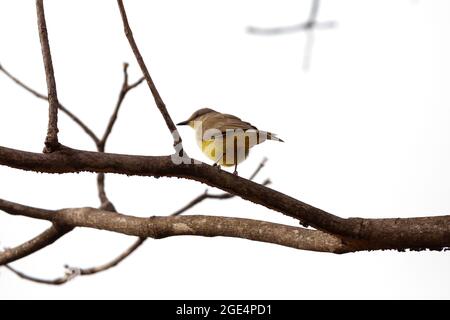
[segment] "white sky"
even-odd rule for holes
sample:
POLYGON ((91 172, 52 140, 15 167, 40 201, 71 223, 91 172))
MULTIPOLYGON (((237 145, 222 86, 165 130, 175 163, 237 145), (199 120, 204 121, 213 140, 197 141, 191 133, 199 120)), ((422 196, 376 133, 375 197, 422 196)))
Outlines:
MULTIPOLYGON (((267 143, 254 149, 250 157, 240 168, 239 175, 248 176, 265 155, 270 159, 257 181, 271 177, 273 188, 342 217, 399 217, 450 214, 450 93, 447 86, 450 81, 450 2, 443 0, 323 1, 318 20, 337 20, 337 29, 318 31, 315 35, 311 69, 306 73, 301 70, 305 34, 299 33, 270 37, 252 36, 245 33, 247 25, 276 26, 299 23, 307 17, 310 2, 305 0, 261 1, 155 0, 151 1, 125 1, 134 34, 159 90, 176 122, 183 120, 196 109, 207 106, 240 116, 261 128, 277 132, 286 144, 267 143)), ((121 265, 108 272, 78 279, 62 287, 53 287, 25 282, 4 269, 0 269, 0 298, 364 298, 450 298, 450 255, 442 252, 369 252, 339 255, 299 251, 278 246, 228 238, 176 237, 162 240, 151 240, 121 265)), ((122 82, 122 61, 130 62, 130 78, 135 80, 140 74, 125 37, 115 1, 66 1, 46 0, 46 12, 59 96, 62 103, 83 119, 98 133, 102 132, 113 108, 122 82)), ((0 197, 25 204, 54 209, 79 206, 97 206, 95 176, 91 174, 55 175, 34 174, 0 166, 0 197)), ((37 32, 34 2, 3 0, 0 4, 0 63, 18 77, 40 91, 45 92, 45 77, 37 32)), ((94 230, 78 229, 50 247, 12 265, 35 276, 50 278, 62 275, 64 264, 87 267, 107 262, 133 242, 133 238, 94 230)), ((144 216, 169 214, 203 191, 206 185, 179 179, 114 176, 107 176, 107 191, 120 212, 144 216)), ((146 87, 142 86, 128 95, 107 148, 109 152, 157 155, 171 153, 171 139, 146 87)), ((42 150, 47 121, 46 103, 33 97, 0 74, 0 145, 38 152, 42 150)), ((294 220, 240 199, 204 202, 188 213, 246 217, 295 224, 294 220)), ((14 246, 44 230, 48 223, 0 214, 0 240, 2 246, 14 246)), ((60 121, 60 141, 68 146, 92 150, 94 145, 77 126, 61 114, 60 121)), ((206 161, 195 145, 192 129, 184 127, 181 132, 190 155, 206 161)))

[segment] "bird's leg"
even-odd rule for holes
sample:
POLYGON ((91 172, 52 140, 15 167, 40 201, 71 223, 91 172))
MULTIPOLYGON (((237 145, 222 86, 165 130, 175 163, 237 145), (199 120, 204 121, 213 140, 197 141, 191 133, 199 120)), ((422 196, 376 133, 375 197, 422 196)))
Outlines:
POLYGON ((223 157, 223 153, 222 156, 217 160, 216 161, 213 165, 213 167, 218 167, 218 171, 219 170, 221 169, 221 165, 220 167, 219 163, 222 159, 223 157))
POLYGON ((238 164, 236 162, 235 167, 235 169, 233 173, 234 175, 238 175, 237 168, 238 164))

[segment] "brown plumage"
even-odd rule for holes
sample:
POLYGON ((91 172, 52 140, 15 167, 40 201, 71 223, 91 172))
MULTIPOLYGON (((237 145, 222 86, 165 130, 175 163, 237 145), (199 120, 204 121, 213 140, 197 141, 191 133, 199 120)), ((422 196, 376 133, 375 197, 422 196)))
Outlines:
POLYGON ((284 142, 274 134, 266 131, 262 131, 248 122, 242 120, 234 115, 221 113, 209 108, 204 108, 198 110, 192 114, 190 118, 185 121, 178 123, 178 125, 188 125, 195 129, 197 142, 204 153, 217 164, 228 166, 234 165, 236 174, 237 165, 246 159, 249 153, 250 148, 267 140, 271 140, 284 142))

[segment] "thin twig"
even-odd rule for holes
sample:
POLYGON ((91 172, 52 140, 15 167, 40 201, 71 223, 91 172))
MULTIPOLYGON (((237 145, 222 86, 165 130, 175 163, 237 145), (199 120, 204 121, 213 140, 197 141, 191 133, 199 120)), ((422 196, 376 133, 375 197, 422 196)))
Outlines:
POLYGON ((98 273, 103 272, 114 267, 120 263, 135 251, 147 238, 139 238, 136 242, 120 255, 111 261, 103 265, 95 267, 85 269, 67 266, 65 266, 65 272, 63 276, 53 279, 45 279, 32 276, 18 270, 6 264, 5 267, 18 276, 23 279, 33 282, 42 284, 53 285, 61 285, 66 283, 72 280, 78 276, 83 276, 92 275, 98 273))
POLYGON ((302 68, 306 72, 309 68, 312 56, 312 52, 314 41, 314 30, 319 29, 327 29, 335 27, 336 23, 332 21, 322 22, 318 22, 317 20, 320 4, 320 0, 313 0, 310 10, 309 15, 305 23, 302 23, 289 26, 277 27, 270 28, 250 27, 247 28, 247 32, 252 34, 259 35, 275 35, 291 33, 302 31, 306 31, 306 40, 303 58, 302 68))
POLYGON ((311 64, 312 57, 312 53, 315 37, 315 33, 311 30, 309 30, 306 34, 306 43, 305 41, 303 60, 302 68, 304 71, 308 71, 311 64))
POLYGON ((300 31, 307 31, 315 29, 327 29, 335 27, 336 23, 332 21, 322 22, 318 22, 317 20, 320 4, 320 0, 313 0, 310 10, 309 15, 305 23, 302 23, 289 26, 277 27, 268 28, 254 27, 247 27, 247 32, 258 35, 276 35, 295 32, 300 31))
POLYGON ((129 24, 125 8, 122 0, 117 0, 118 5, 122 19, 125 34, 128 40, 132 50, 140 67, 157 106, 164 119, 167 126, 173 138, 173 145, 177 154, 182 155, 184 154, 181 137, 158 91, 151 77, 147 67, 135 41, 131 28, 129 24))
POLYGON ((320 5, 320 0, 313 0, 311 7, 310 13, 307 21, 312 24, 313 24, 317 21, 317 17, 320 5))
POLYGON ((105 174, 103 173, 98 173, 97 176, 97 184, 98 196, 100 201, 100 205, 99 208, 113 212, 117 211, 115 207, 111 201, 109 199, 106 193, 105 186, 105 174))
POLYGON ((296 24, 288 26, 276 27, 269 28, 255 27, 251 26, 247 27, 247 32, 252 34, 259 35, 278 35, 283 34, 294 33, 300 31, 308 31, 314 29, 330 29, 336 27, 336 23, 332 21, 327 21, 325 22, 316 22, 313 24, 307 22, 303 23, 296 24))
POLYGON ((77 269, 66 269, 65 275, 59 278, 54 279, 52 280, 48 280, 34 277, 26 274, 14 268, 9 265, 5 265, 5 268, 9 270, 21 278, 29 281, 42 284, 55 285, 60 285, 65 283, 71 280, 79 274, 77 269))
MULTIPOLYGON (((123 81, 119 96, 117 101, 113 112, 109 120, 103 135, 101 139, 96 143, 98 152, 105 152, 106 143, 110 135, 117 120, 118 115, 119 111, 128 92, 138 86, 144 81, 144 77, 142 77, 131 85, 128 82, 129 79, 128 72, 129 63, 123 63, 123 81)), ((105 189, 105 173, 97 173, 97 185, 98 193, 100 201, 100 208, 106 210, 116 212, 116 208, 107 196, 105 189)))
POLYGON ((98 144, 100 152, 104 152, 106 143, 111 133, 117 119, 120 108, 127 93, 131 90, 135 88, 142 83, 146 78, 142 77, 137 81, 131 85, 129 85, 128 80, 128 70, 129 64, 124 62, 123 67, 123 71, 124 77, 123 82, 116 105, 112 114, 109 120, 106 128, 103 135, 98 144))
POLYGON ((49 43, 44 9, 43 0, 36 0, 37 19, 39 34, 45 70, 48 91, 49 111, 49 117, 47 134, 45 142, 45 147, 44 152, 50 153, 56 150, 59 146, 58 137, 58 108, 59 104, 57 95, 56 84, 53 67, 51 53, 49 43))
MULTIPOLYGON (((58 105, 59 110, 64 113, 73 121, 93 140, 96 145, 100 140, 94 132, 77 116, 65 107, 60 103, 58 105)), ((30 87, 14 76, 0 64, 0 70, 10 79, 18 85, 36 97, 40 99, 48 101, 48 97, 45 95, 38 92, 30 87)))
MULTIPOLYGON (((234 195, 226 192, 218 194, 212 194, 208 193, 208 190, 205 190, 205 192, 199 195, 189 202, 184 206, 172 214, 174 216, 180 215, 193 207, 199 203, 207 199, 216 199, 221 200, 230 199, 236 196, 234 195)), ((270 179, 266 179, 260 184, 265 186, 270 185, 271 181, 270 179)))

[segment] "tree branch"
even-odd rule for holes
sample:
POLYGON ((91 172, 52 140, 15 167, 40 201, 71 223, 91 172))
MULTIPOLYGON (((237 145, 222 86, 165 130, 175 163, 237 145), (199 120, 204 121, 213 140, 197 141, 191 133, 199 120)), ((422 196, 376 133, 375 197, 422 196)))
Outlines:
POLYGON ((129 85, 128 80, 128 71, 129 64, 124 62, 123 67, 123 71, 124 77, 122 86, 116 105, 112 114, 109 120, 108 124, 102 137, 98 144, 98 151, 104 152, 106 143, 111 133, 117 119, 120 108, 127 93, 131 90, 135 88, 145 80, 143 76, 137 81, 131 85, 129 85))
POLYGON ((136 242, 120 255, 111 261, 103 265, 95 267, 89 268, 74 268, 76 267, 65 266, 65 271, 64 276, 49 280, 31 276, 12 267, 6 264, 5 267, 18 276, 23 279, 34 282, 42 284, 55 285, 61 285, 66 283, 72 280, 78 276, 84 276, 91 275, 105 271, 106 271, 116 266, 124 260, 136 250, 141 246, 141 244, 148 238, 139 238, 136 242))
MULTIPOLYGON (((50 154, 41 154, 21 151, 0 146, 0 163, 14 168, 23 169, 37 172, 58 173, 63 173, 87 171, 93 172, 114 173, 143 176, 161 176, 185 178, 198 181, 223 190, 287 215, 303 221, 315 227, 330 231, 334 229, 340 230, 346 220, 332 215, 322 210, 315 208, 297 200, 248 180, 193 159, 187 159, 190 163, 174 164, 174 156, 134 156, 75 150, 62 145, 58 151, 50 154)), ((353 225, 346 225, 342 232, 346 231, 350 233, 354 230, 359 230, 359 221, 353 225)))
POLYGON ((281 34, 292 33, 300 31, 310 31, 314 29, 327 29, 335 27, 336 23, 332 21, 322 22, 317 22, 317 17, 320 5, 320 0, 312 0, 311 8, 306 22, 288 26, 267 28, 254 27, 252 26, 247 27, 247 32, 252 34, 259 35, 277 35, 281 34))
POLYGON ((5 265, 14 261, 18 260, 22 258, 38 251, 52 244, 67 233, 73 229, 53 224, 51 227, 36 237, 14 248, 9 248, 0 253, 0 265, 5 265))
POLYGON ((54 285, 60 285, 65 283, 71 280, 77 276, 79 275, 79 270, 67 268, 65 273, 64 276, 52 280, 48 280, 35 277, 26 274, 8 265, 3 266, 15 274, 19 277, 23 279, 37 283, 43 284, 54 285))
MULTIPOLYGON (((120 93, 113 112, 109 120, 103 135, 101 139, 97 141, 96 145, 99 152, 104 152, 106 145, 108 139, 116 122, 118 115, 119 111, 128 92, 133 89, 140 85, 143 81, 145 77, 142 77, 133 84, 129 85, 128 80, 128 70, 129 64, 124 62, 123 67, 123 81, 120 93)), ((103 209, 115 212, 116 210, 113 204, 107 196, 105 189, 105 173, 97 173, 97 184, 98 194, 100 201, 100 208, 103 209)))
POLYGON ((175 150, 178 154, 183 155, 183 151, 182 140, 176 127, 153 81, 146 65, 135 41, 133 35, 132 31, 130 27, 125 9, 122 0, 117 0, 118 5, 122 19, 125 34, 128 40, 132 50, 140 67, 145 78, 149 88, 154 98, 156 104, 159 110, 162 115, 169 130, 172 135, 175 150))
POLYGON ((84 227, 110 231, 138 237, 160 239, 173 236, 190 235, 210 237, 220 236, 240 238, 276 244, 305 250, 340 253, 355 249, 345 244, 340 238, 320 231, 249 219, 211 216, 167 216, 144 218, 125 215, 93 208, 72 208, 52 211, 24 206, 22 211, 19 204, 0 200, 0 209, 10 214, 26 216, 32 218, 50 221, 56 224, 71 227, 84 227), (16 209, 10 210, 11 206, 16 209))
MULTIPOLYGON (((71 208, 54 211, 28 207, 15 203, 0 200, 0 209, 10 214, 50 221, 55 224, 70 227, 84 227, 110 231, 143 238, 161 239, 166 237, 188 235, 210 237, 222 236, 239 238, 281 245, 303 250, 338 253, 354 252, 364 250, 397 249, 403 250, 410 247, 400 247, 395 243, 390 243, 374 241, 372 242, 355 239, 346 239, 320 231, 256 220, 239 218, 223 217, 201 215, 185 216, 155 216, 148 218, 136 217, 88 207, 82 208, 71 208)), ((372 223, 383 223, 388 226, 391 220, 396 220, 397 224, 402 224, 401 220, 414 220, 421 221, 423 225, 428 225, 430 218, 407 218, 405 219, 372 219, 372 223)), ((432 218, 444 226, 450 234, 450 227, 447 216, 432 218)), ((422 250, 427 247, 414 247, 410 249, 422 250)), ((436 247, 431 246, 430 249, 442 249, 442 246, 436 247)), ((445 247, 449 246, 450 241, 447 237, 445 247)))
POLYGON ((160 177, 161 176, 185 178, 205 183, 287 215, 297 219, 306 224, 323 231, 343 237, 368 241, 380 248, 440 248, 450 246, 450 216, 441 216, 418 218, 380 219, 342 218, 331 214, 269 188, 195 160, 189 159, 192 163, 175 164, 171 156, 135 156, 82 151, 72 149, 62 146, 58 151, 50 154, 39 154, 0 147, 0 164, 15 168, 38 172, 59 173, 79 172, 84 171, 160 177))
MULTIPOLYGON (((96 145, 100 140, 92 130, 78 117, 60 103, 59 102, 58 108, 64 113, 73 121, 93 140, 96 145)), ((10 79, 18 85, 36 97, 40 99, 48 101, 48 97, 42 94, 31 88, 27 85, 14 76, 1 65, 0 66, 0 70, 10 79)))
POLYGON ((310 13, 307 21, 310 23, 314 24, 316 22, 319 9, 320 5, 320 0, 312 0, 312 3, 310 13))
POLYGON ((58 139, 58 108, 59 104, 57 94, 56 85, 53 67, 51 54, 48 37, 44 11, 43 0, 36 0, 37 20, 40 40, 46 76, 47 87, 48 89, 49 113, 49 120, 44 152, 50 153, 56 150, 59 146, 58 139))

